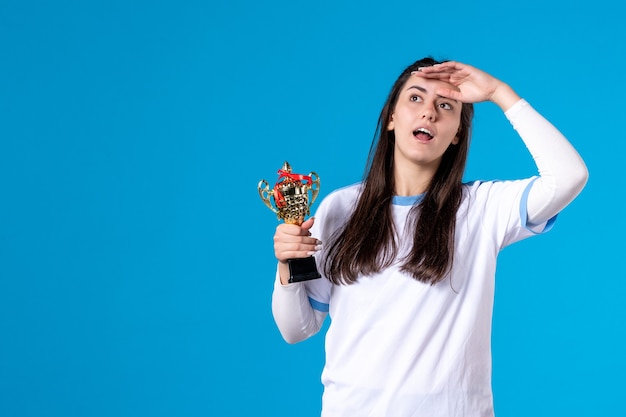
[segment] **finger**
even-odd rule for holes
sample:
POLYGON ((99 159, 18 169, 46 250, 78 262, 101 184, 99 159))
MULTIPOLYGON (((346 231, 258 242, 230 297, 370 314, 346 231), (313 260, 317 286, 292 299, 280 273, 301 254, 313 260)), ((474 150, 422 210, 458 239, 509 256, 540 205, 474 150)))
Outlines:
POLYGON ((313 246, 320 245, 321 241, 313 237, 311 237, 309 231, 303 231, 299 226, 295 225, 282 224, 277 227, 274 236, 274 241, 275 245, 281 243, 292 244, 296 243, 308 245, 313 246))
POLYGON ((427 71, 445 71, 449 72, 458 71, 463 69, 467 67, 466 65, 456 61, 447 61, 442 63, 436 64, 432 66, 424 67, 427 71))
POLYGON ((312 217, 304 221, 300 227, 308 232, 310 230, 314 223, 315 219, 316 218, 312 217))
POLYGON ((301 226, 294 224, 282 223, 277 226, 276 231, 282 233, 289 234, 297 236, 310 236, 309 230, 304 228, 301 226))
POLYGON ((462 92, 450 88, 440 87, 435 90, 435 93, 440 96, 459 101, 461 102, 465 102, 464 97, 465 99, 465 97, 462 92))
MULTIPOLYGON (((429 79, 433 79, 442 81, 449 82, 451 74, 446 72, 432 71, 428 72, 421 69, 418 71, 413 71, 411 74, 419 78, 429 79)), ((432 68, 430 67, 423 67, 426 68, 432 68)))
POLYGON ((291 248, 285 247, 279 247, 275 249, 275 256, 279 261, 284 261, 288 259, 299 258, 305 258, 313 255, 318 252, 318 250, 312 249, 291 248))
POLYGON ((418 71, 425 74, 440 73, 448 73, 452 72, 457 71, 463 67, 455 62, 451 62, 447 62, 430 66, 418 67, 418 71))
POLYGON ((291 245, 307 245, 310 247, 314 247, 318 245, 321 245, 321 241, 313 237, 279 233, 274 234, 274 245, 284 244, 291 245))
POLYGON ((317 244, 320 242, 315 242, 315 244, 309 244, 301 242, 300 243, 296 242, 290 243, 281 242, 277 242, 274 247, 275 255, 278 260, 283 261, 294 258, 303 258, 314 255, 317 252, 322 249, 321 244, 317 244))
POLYGON ((302 236, 302 229, 298 226, 293 224, 289 224, 283 223, 276 227, 275 236, 281 235, 282 236, 289 236, 298 237, 302 236))
POLYGON ((446 81, 451 80, 456 80, 465 78, 469 76, 473 70, 471 66, 452 61, 451 61, 426 67, 419 68, 419 73, 422 73, 425 77, 438 79, 446 81))

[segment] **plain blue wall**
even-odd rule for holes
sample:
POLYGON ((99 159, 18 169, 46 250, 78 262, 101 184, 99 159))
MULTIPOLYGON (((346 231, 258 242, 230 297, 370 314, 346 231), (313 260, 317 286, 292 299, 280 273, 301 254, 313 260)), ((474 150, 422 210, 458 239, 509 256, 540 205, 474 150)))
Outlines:
MULTIPOLYGON (((592 176, 584 192, 560 215, 554 231, 504 249, 498 270, 493 339, 495 405, 498 416, 571 416, 616 415, 623 410, 625 289, 622 236, 626 233, 621 202, 625 147, 623 123, 625 29, 613 2, 537 1, 516 2, 316 1, 49 1, 0 1, 0 416, 98 417, 105 416, 222 416, 313 417, 319 414, 323 357, 323 335, 292 346, 283 342, 271 318, 270 303, 275 263, 271 241, 277 218, 259 200, 256 187, 261 178, 273 182, 284 159, 298 172, 316 171, 322 179, 320 199, 333 189, 360 180, 379 110, 395 77, 408 64, 426 55, 467 62, 504 79, 567 135, 586 160, 592 176)), ((519 178, 536 174, 532 160, 500 111, 491 104, 478 104, 467 179, 519 178)))

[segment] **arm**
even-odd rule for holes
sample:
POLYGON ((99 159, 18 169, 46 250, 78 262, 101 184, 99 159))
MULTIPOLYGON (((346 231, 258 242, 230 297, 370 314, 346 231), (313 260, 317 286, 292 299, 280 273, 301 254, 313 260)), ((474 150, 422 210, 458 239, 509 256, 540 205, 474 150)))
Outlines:
POLYGON ((588 171, 581 157, 563 135, 549 122, 538 113, 524 100, 520 100, 505 113, 507 117, 522 139, 533 157, 538 169, 540 176, 533 184, 528 196, 527 205, 528 221, 530 225, 543 223, 556 215, 572 201, 582 190, 588 180, 588 171))
POLYGON ((283 285, 279 277, 276 278, 272 300, 272 312, 276 323, 282 336, 286 342, 293 344, 304 340, 316 334, 321 328, 327 313, 321 312, 312 308, 307 296, 304 283, 295 283, 283 285))
POLYGON ((443 88, 437 93, 467 103, 490 101, 498 105, 509 119, 521 137, 534 159, 541 177, 534 182, 528 197, 527 208, 529 224, 540 224, 554 216, 566 206, 580 193, 588 179, 588 171, 581 157, 567 140, 556 128, 540 115, 525 101, 520 98, 510 86, 482 71, 467 65, 451 61, 442 64, 423 68, 415 75, 439 79, 456 86, 459 90, 443 88))
POLYGON ((310 218, 300 226, 292 224, 282 224, 277 227, 274 237, 274 245, 275 255, 278 260, 278 265, 272 300, 272 312, 276 323, 284 339, 289 343, 296 343, 312 336, 320 330, 327 314, 313 309, 309 301, 304 283, 288 283, 289 271, 287 259, 310 256, 320 249, 321 242, 310 236, 309 230, 314 222, 314 218, 310 218))

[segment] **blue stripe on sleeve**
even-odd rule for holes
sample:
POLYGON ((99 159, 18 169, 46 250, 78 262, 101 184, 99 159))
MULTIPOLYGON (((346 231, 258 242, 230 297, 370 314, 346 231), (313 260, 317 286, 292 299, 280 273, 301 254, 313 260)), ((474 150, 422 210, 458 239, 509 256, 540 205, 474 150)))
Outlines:
POLYGON ((319 302, 315 300, 310 297, 308 297, 310 303, 312 307, 316 310, 323 312, 329 312, 329 304, 319 302))
POLYGON ((545 233, 552 229, 558 215, 556 215, 549 219, 546 223, 546 225, 542 231, 538 232, 534 230, 528 226, 527 203, 528 196, 532 185, 539 177, 535 177, 532 181, 531 180, 525 189, 522 195, 520 203, 520 215, 523 227, 535 234, 545 233))

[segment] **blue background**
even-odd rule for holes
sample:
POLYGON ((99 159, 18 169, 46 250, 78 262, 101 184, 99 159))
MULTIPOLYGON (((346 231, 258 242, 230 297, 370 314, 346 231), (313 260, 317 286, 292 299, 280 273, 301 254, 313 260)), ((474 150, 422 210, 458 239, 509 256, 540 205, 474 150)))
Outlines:
MULTIPOLYGON (((296 172, 317 171, 322 181, 320 196, 360 179, 378 115, 392 82, 405 66, 426 55, 470 63, 506 81, 568 136, 588 164, 591 179, 582 194, 562 213, 553 231, 503 250, 499 263, 493 334, 493 386, 498 416, 616 415, 623 411, 625 331, 622 184, 625 161, 624 120, 625 29, 616 3, 602 0, 592 2, 531 0, 523 2, 295 1, 1 1, 0 11, 0 416, 286 416, 311 417, 319 415, 323 358, 323 335, 292 346, 282 341, 269 311, 275 264, 271 239, 278 220, 258 199, 257 184, 262 178, 274 183, 277 169, 288 159, 296 172)), ((506 179, 531 176, 537 172, 522 143, 496 105, 478 104, 466 179, 506 179)))

